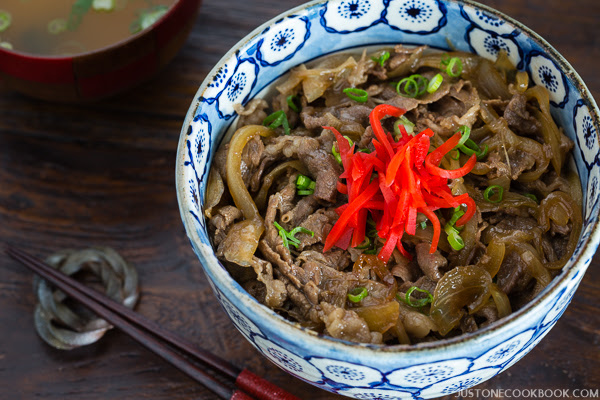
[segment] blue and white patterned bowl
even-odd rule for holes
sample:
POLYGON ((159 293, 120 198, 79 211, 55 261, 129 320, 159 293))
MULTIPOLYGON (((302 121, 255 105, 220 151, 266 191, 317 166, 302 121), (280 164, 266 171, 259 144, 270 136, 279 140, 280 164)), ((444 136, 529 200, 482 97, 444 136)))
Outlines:
POLYGON ((231 49, 210 73, 200 87, 184 123, 179 144, 176 175, 178 198, 182 218, 190 240, 216 295, 237 328, 264 356, 294 376, 329 391, 358 399, 432 398, 465 389, 489 379, 507 369, 531 350, 555 324, 566 308, 592 259, 600 241, 598 192, 600 172, 597 105, 579 76, 558 52, 530 29, 494 10, 467 0, 317 0, 289 11, 258 28, 231 49), (260 304, 235 282, 216 258, 210 243, 203 214, 203 199, 211 160, 225 133, 235 121, 234 104, 246 102, 292 67, 332 52, 373 45, 412 44, 447 49, 449 41, 458 49, 494 59, 500 49, 505 49, 517 68, 527 71, 535 84, 545 86, 550 93, 553 116, 575 143, 574 163, 580 176, 584 195, 584 227, 575 253, 563 271, 532 303, 499 322, 475 333, 447 340, 410 346, 379 346, 350 343, 323 337, 297 327, 260 304))

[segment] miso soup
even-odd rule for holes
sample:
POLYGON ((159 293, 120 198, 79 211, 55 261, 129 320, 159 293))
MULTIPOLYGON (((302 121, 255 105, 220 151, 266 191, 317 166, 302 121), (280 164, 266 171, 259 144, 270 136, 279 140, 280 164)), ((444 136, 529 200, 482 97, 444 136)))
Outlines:
POLYGON ((58 56, 71 55, 100 49, 122 40, 150 26, 161 18, 177 0, 2 0, 0 6, 0 46, 17 51, 44 56, 58 56))

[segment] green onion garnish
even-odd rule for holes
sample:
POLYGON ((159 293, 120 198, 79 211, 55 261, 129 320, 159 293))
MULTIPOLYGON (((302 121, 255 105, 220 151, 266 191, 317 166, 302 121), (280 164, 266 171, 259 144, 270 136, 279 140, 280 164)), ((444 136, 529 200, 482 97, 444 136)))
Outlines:
POLYGON ((427 87, 427 92, 429 93, 433 93, 437 91, 441 85, 443 81, 443 76, 439 73, 432 78, 427 87))
POLYGON ((492 185, 485 189, 484 193, 484 197, 486 201, 493 203, 498 203, 502 201, 504 188, 502 186, 496 185, 492 185))
POLYGON ((386 61, 390 58, 390 54, 388 51, 384 51, 379 57, 371 57, 371 59, 382 67, 384 66, 385 61, 386 61))
POLYGON ((460 126, 456 133, 461 133, 461 138, 455 147, 455 148, 459 148, 459 147, 464 145, 464 143, 468 140, 470 136, 471 130, 468 126, 460 126))
POLYGON ((395 121, 393 125, 396 136, 400 136, 402 134, 400 130, 399 125, 403 125, 405 129, 408 134, 413 134, 414 130, 415 124, 408 119, 405 115, 402 115, 399 119, 395 121))
POLYGON ((462 62, 459 57, 454 57, 450 59, 446 68, 446 72, 449 76, 454 77, 459 77, 462 73, 463 67, 462 62))
POLYGON ((415 98, 422 94, 426 92, 428 87, 429 82, 427 78, 419 74, 413 74, 412 76, 406 77, 399 81, 396 87, 397 93, 406 97, 415 98), (404 94, 400 91, 404 90, 404 94))
POLYGON ((92 7, 95 11, 113 11, 115 8, 115 0, 93 0, 92 7))
POLYGON ((289 95, 286 100, 289 107, 289 108, 298 113, 301 109, 300 98, 296 95, 289 95))
POLYGON ((308 177, 300 174, 297 178, 296 181, 296 186, 298 190, 297 191, 298 195, 309 195, 314 193, 314 190, 316 185, 315 181, 314 181, 308 177))
POLYGON ((459 219, 465 214, 464 211, 462 211, 460 207, 456 207, 451 218, 448 222, 451 226, 454 226, 459 219))
POLYGON ((419 88, 417 83, 413 78, 407 77, 399 81, 396 88, 397 93, 404 96, 412 98, 416 98, 419 92, 419 88), (401 93, 402 84, 404 85, 403 90, 405 94, 401 93))
POLYGON ((263 121, 263 125, 271 129, 274 129, 280 126, 283 126, 285 134, 288 135, 290 134, 290 130, 288 120, 284 110, 280 110, 273 113, 267 117, 263 121))
POLYGON ((356 287, 354 288, 348 292, 347 296, 350 301, 354 303, 358 303, 368 295, 368 290, 364 287, 356 287))
POLYGON ((425 220, 420 223, 420 227, 423 229, 426 229, 427 225, 427 221, 425 220))
POLYGON ((533 200, 537 203, 539 202, 537 196, 533 194, 529 193, 525 194, 524 195, 524 196, 533 200))
POLYGON ((367 236, 365 236, 365 239, 360 245, 355 247, 357 249, 367 249, 371 244, 371 239, 367 236))
MULTIPOLYGON (((339 153, 336 149, 336 143, 338 142, 334 142, 332 146, 332 153, 336 161, 341 165, 342 165, 342 161, 341 157, 339 153)), ((347 140, 350 146, 351 147, 352 147, 354 143, 353 142, 348 136, 344 136, 347 140)))
POLYGON ((448 241, 452 248, 457 251, 462 250, 465 246, 465 244, 462 238, 456 229, 455 228, 447 237, 448 241))
POLYGON ((397 294, 396 297, 398 300, 403 301, 410 306, 415 308, 422 307, 433 302, 433 295, 428 291, 424 289, 421 289, 416 286, 411 286, 408 290, 403 298, 397 294), (419 292, 424 293, 428 296, 426 298, 420 299, 413 301, 411 298, 411 294, 415 291, 419 292))
POLYGON ((360 103, 364 103, 367 102, 368 98, 368 94, 365 90, 356 88, 345 88, 343 91, 344 95, 345 94, 351 99, 360 103))
POLYGON ((290 244, 298 248, 301 242, 295 236, 296 234, 301 233, 305 233, 314 236, 314 232, 311 231, 303 227, 295 227, 292 231, 288 232, 275 221, 273 223, 278 230, 279 236, 282 238, 284 246, 289 249, 290 244))
POLYGON ((4 41, 2 42, 0 42, 0 47, 10 50, 14 49, 13 48, 12 44, 8 42, 4 41))
POLYGON ((2 32, 9 28, 11 25, 12 20, 12 16, 9 12, 2 10, 0 10, 0 32, 2 32))
POLYGON ((451 58, 447 53, 444 53, 442 56, 441 61, 441 66, 443 66, 439 69, 445 69, 449 63, 451 58))

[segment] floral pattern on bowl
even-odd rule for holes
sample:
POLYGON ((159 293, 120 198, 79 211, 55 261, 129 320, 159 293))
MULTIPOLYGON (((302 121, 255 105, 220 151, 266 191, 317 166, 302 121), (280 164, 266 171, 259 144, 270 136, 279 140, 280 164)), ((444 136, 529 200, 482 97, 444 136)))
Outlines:
POLYGON ((600 242, 600 231, 598 227, 600 171, 598 132, 598 107, 577 74, 559 54, 533 32, 490 8, 465 0, 333 0, 310 2, 287 12, 261 27, 235 46, 208 76, 198 91, 197 102, 191 106, 182 130, 178 153, 177 180, 179 205, 188 236, 213 289, 235 326, 269 360, 296 377, 331 392, 359 399, 382 399, 429 398, 452 393, 480 383, 507 369, 531 350, 553 327, 568 305, 600 242), (417 346, 382 349, 376 346, 353 344, 318 336, 287 321, 249 296, 218 261, 211 246, 202 214, 208 167, 225 133, 236 125, 234 103, 244 104, 292 67, 335 51, 398 43, 423 44, 447 50, 449 40, 457 50, 471 51, 492 60, 503 48, 517 67, 528 72, 533 82, 551 90, 551 113, 575 144, 573 163, 580 177, 584 195, 584 230, 572 260, 552 283, 529 305, 496 324, 470 335, 417 346))

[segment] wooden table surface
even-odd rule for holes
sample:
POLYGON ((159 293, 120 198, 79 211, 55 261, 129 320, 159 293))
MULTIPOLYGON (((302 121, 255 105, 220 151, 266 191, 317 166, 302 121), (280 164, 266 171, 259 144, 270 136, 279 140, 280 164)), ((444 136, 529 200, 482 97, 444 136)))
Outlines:
MULTIPOLYGON (((184 232, 177 205, 175 189, 175 153, 182 122, 199 84, 217 61, 234 44, 261 23, 302 2, 291 0, 205 0, 190 38, 175 60, 152 81, 130 92, 102 102, 80 106, 53 104, 24 97, 0 86, 0 242, 17 245, 43 257, 60 249, 97 245, 113 247, 138 267, 142 295, 136 310, 206 348, 277 383, 303 399, 320 400, 342 399, 290 377, 261 356, 234 328, 214 297, 184 232)), ((0 253, 0 399, 216 399, 217 397, 118 331, 110 331, 98 343, 72 351, 55 351, 38 338, 33 326, 34 296, 32 290, 32 274, 5 255, 0 253)), ((541 343, 531 353, 505 373, 477 387, 481 389, 600 389, 600 256, 596 256, 566 313, 541 343)), ((487 4, 516 18, 546 38, 578 71, 596 98, 600 99, 600 78, 597 61, 600 57, 600 0, 485 0, 487 4)))

